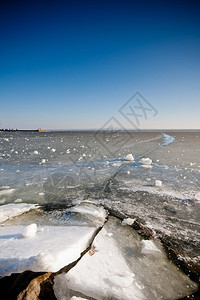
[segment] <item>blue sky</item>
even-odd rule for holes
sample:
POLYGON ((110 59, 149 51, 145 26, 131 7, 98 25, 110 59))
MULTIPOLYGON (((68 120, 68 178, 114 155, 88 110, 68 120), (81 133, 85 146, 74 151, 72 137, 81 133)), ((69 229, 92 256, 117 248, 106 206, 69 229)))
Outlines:
POLYGON ((56 129, 101 128, 113 116, 126 128, 132 128, 132 124, 118 111, 135 92, 140 92, 151 105, 157 110, 158 114, 154 116, 149 112, 147 119, 140 117, 139 128, 200 128, 199 114, 200 110, 200 7, 199 1, 105 1, 5 1, 0 3, 0 127, 9 128, 31 128, 56 129))

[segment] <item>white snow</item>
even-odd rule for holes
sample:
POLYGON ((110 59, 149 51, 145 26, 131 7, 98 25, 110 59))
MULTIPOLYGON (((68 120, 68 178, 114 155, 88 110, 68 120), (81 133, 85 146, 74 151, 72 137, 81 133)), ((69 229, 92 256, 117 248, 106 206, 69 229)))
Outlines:
POLYGON ((17 203, 19 204, 8 204, 1 206, 0 207, 0 222, 2 222, 13 217, 15 217, 29 211, 29 210, 33 209, 37 209, 39 206, 35 204, 17 203))
POLYGON ((157 255, 158 253, 161 254, 163 253, 160 251, 152 240, 143 240, 141 241, 142 245, 142 248, 141 253, 146 254, 155 254, 157 255))
POLYGON ((14 189, 7 189, 7 188, 3 190, 0 190, 0 196, 5 195, 7 195, 12 193, 16 190, 14 189))
POLYGON ((161 187, 162 185, 162 181, 160 180, 155 180, 155 186, 157 187, 161 187))
POLYGON ((135 221, 136 220, 131 218, 127 218, 122 221, 122 225, 132 225, 135 221))
POLYGON ((31 224, 25 227, 23 234, 23 236, 28 238, 30 237, 34 237, 36 235, 37 231, 37 224, 33 223, 34 224, 31 224))
POLYGON ((79 226, 36 226, 32 224, 26 227, 22 225, 10 226, 0 228, 0 276, 5 276, 15 272, 22 272, 26 270, 38 271, 55 272, 79 258, 82 251, 84 251, 88 246, 95 232, 96 228, 79 226), (24 236, 24 232, 27 232, 28 238, 24 236), (34 232, 35 232, 35 236, 29 236, 34 232), (37 233, 34 231, 37 229, 37 233))
POLYGON ((132 154, 128 154, 127 156, 126 154, 125 160, 130 161, 134 161, 134 158, 132 154))
POLYGON ((134 279, 134 275, 121 254, 119 249, 116 245, 113 238, 108 236, 107 229, 103 228, 94 240, 92 250, 93 248, 94 253, 93 255, 85 254, 76 266, 67 273, 56 276, 54 283, 54 290, 57 300, 65 299, 66 288, 81 292, 85 295, 98 299, 145 299, 140 289, 137 285, 134 279))

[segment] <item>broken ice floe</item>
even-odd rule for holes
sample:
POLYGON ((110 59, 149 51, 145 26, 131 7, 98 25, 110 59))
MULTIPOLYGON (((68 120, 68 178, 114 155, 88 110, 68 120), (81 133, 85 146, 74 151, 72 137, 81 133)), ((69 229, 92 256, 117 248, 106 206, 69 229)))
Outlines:
POLYGON ((15 217, 31 210, 32 209, 37 209, 39 206, 35 204, 17 203, 15 204, 9 204, 1 206, 0 207, 0 222, 6 221, 8 219, 15 217))
POLYGON ((56 272, 61 268, 78 259, 83 251, 87 248, 96 230, 94 227, 74 226, 37 226, 36 224, 32 224, 28 226, 19 225, 0 228, 0 276, 5 276, 15 272, 16 273, 22 272, 26 270, 30 270, 40 272, 56 272))
POLYGON ((16 189, 9 189, 5 188, 7 189, 0 190, 0 196, 12 194, 15 190, 16 189))
POLYGON ((108 221, 94 239, 91 250, 83 256, 79 262, 68 273, 59 275, 54 278, 54 292, 58 300, 65 299, 69 289, 95 299, 122 299, 126 300, 141 299, 175 299, 183 297, 190 294, 197 289, 197 285, 175 267, 166 257, 163 251, 160 250, 161 245, 157 246, 153 241, 143 241, 139 235, 129 226, 121 226, 120 221, 110 216, 108 221))
POLYGON ((93 217, 94 219, 94 223, 97 223, 99 227, 101 224, 103 225, 107 217, 107 213, 105 209, 103 207, 97 206, 88 202, 73 206, 75 207, 70 208, 66 211, 67 215, 70 211, 70 213, 78 213, 83 215, 87 215, 93 217))

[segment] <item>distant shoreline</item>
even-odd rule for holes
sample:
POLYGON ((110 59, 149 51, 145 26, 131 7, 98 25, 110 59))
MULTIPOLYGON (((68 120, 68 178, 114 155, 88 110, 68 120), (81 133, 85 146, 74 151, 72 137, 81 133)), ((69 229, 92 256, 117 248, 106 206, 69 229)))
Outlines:
POLYGON ((103 129, 99 128, 101 129, 48 129, 44 130, 40 129, 0 129, 0 132, 101 132, 111 131, 130 132, 200 132, 200 129, 129 129, 131 128, 125 129, 114 128, 110 129, 108 128, 103 129))
POLYGON ((0 129, 0 132, 44 132, 44 130, 36 129, 37 130, 32 130, 30 129, 31 130, 26 129, 28 130, 24 129, 0 129))

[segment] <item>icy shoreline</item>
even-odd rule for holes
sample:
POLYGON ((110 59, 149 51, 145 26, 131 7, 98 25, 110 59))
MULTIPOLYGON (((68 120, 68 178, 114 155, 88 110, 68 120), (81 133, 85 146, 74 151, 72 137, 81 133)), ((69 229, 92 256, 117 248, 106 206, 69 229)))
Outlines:
MULTIPOLYGON (((149 235, 150 240, 146 240, 136 233, 132 227, 137 221, 133 219, 126 219, 122 223, 114 217, 109 216, 106 223, 107 213, 103 208, 87 202, 83 202, 67 210, 68 215, 70 210, 72 214, 82 215, 93 220, 94 227, 42 226, 35 228, 31 225, 31 229, 27 235, 23 235, 28 226, 22 225, 12 225, 6 226, 6 222, 2 223, 4 226, 0 228, 1 236, 0 240, 2 252, 0 255, 1 274, 0 285, 14 275, 4 277, 14 272, 20 273, 28 269, 37 272, 47 272, 42 282, 51 279, 51 291, 57 299, 70 299, 79 295, 84 295, 84 299, 149 299, 153 297, 159 299, 165 296, 165 299, 177 299, 189 295, 197 290, 197 285, 177 269, 167 259, 164 251, 158 239, 154 239, 149 235)), ((14 204, 17 206, 21 204, 14 204)))
MULTIPOLYGON (((8 297, 12 292, 21 299, 27 294, 34 292, 39 299, 113 299, 178 299, 195 293, 200 276, 199 193, 199 160, 198 155, 199 147, 197 134, 185 138, 176 133, 176 144, 171 134, 137 134, 117 151, 110 138, 106 138, 106 147, 112 146, 112 157, 106 155, 106 151, 102 146, 96 145, 96 140, 89 135, 88 140, 94 146, 89 148, 82 133, 72 136, 52 134, 39 141, 33 141, 32 137, 22 137, 18 140, 11 136, 10 140, 1 141, 5 148, 1 156, 1 171, 2 177, 0 191, 0 218, 1 222, 0 235, 1 290, 6 291, 8 297), (175 263, 178 269, 166 258, 166 254, 169 259, 175 263), (191 140, 195 146, 191 153, 191 140), (30 277, 30 281, 24 279, 26 275, 30 277), (69 147, 71 140, 74 145, 69 147), (168 283, 166 289, 163 283, 168 283), (180 268, 186 275, 181 274, 180 268), (26 148, 21 147, 22 142, 26 148)), ((114 137, 120 141, 124 134, 116 132, 114 137)))

